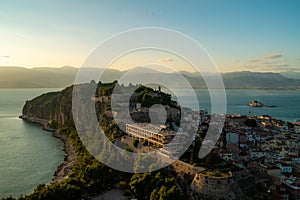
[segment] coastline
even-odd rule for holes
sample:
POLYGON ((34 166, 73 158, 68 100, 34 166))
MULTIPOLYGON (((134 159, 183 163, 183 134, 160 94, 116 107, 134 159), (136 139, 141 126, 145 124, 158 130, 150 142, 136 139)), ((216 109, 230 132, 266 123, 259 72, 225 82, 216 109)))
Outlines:
POLYGON ((68 173, 72 168, 77 161, 77 155, 72 145, 70 140, 65 136, 56 131, 53 133, 53 137, 55 137, 63 141, 64 145, 63 151, 65 152, 64 161, 64 162, 59 165, 54 173, 54 177, 51 182, 52 183, 54 183, 59 182, 64 180, 68 177, 68 173))
POLYGON ((27 115, 22 115, 18 117, 28 123, 30 123, 37 124, 41 126, 43 130, 54 133, 51 135, 56 138, 61 140, 63 142, 64 146, 63 150, 65 154, 64 156, 64 160, 57 168, 50 183, 56 183, 64 180, 68 177, 68 173, 69 171, 74 165, 77 161, 77 155, 74 149, 70 140, 65 136, 59 133, 57 129, 53 129, 47 126, 48 120, 35 118, 26 116, 27 115))

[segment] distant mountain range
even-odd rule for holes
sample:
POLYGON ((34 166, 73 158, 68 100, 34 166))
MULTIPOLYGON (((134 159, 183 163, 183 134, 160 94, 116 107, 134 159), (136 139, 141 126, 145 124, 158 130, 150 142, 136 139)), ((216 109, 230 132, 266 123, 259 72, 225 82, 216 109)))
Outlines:
POLYGON ((290 71, 285 71, 287 72, 283 72, 279 73, 286 77, 288 78, 299 79, 300 79, 300 72, 290 71))
MULTIPOLYGON (((21 67, 0 67, 0 88, 63 88, 73 84, 79 68, 69 67, 54 68, 44 67, 28 69, 21 67)), ((241 72, 237 72, 223 73, 222 75, 225 87, 229 89, 300 89, 300 73, 291 72, 275 73, 265 72, 267 73, 243 71, 241 72)), ((172 73, 163 73, 151 69, 139 68, 127 74, 129 80, 128 81, 136 79, 142 81, 146 77, 155 77, 154 79, 159 83, 160 80, 165 80, 166 82, 173 83, 173 88, 185 88, 178 81, 178 74, 172 73)), ((180 74, 186 78, 194 88, 206 88, 205 82, 199 74, 181 71, 180 74)), ((122 71, 111 69, 107 69, 100 80, 103 82, 110 82, 114 80, 118 80, 128 71, 122 71)), ((103 69, 89 68, 87 75, 87 80, 99 80, 99 77, 96 77, 94 71, 103 69)), ((214 80, 217 77, 213 74, 204 74, 210 79, 214 80)))
POLYGON ((65 87, 73 83, 78 69, 72 67, 52 68, 45 67, 28 69, 20 67, 0 67, 0 88, 61 88, 65 87))

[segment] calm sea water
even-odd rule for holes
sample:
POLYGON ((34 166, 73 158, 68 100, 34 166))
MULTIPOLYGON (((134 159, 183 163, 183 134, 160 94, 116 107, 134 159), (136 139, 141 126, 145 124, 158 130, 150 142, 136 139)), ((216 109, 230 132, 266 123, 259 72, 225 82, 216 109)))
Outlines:
MULTIPOLYGON (((289 121, 293 121, 298 118, 300 119, 300 90, 226 90, 227 108, 227 114, 233 114, 237 113, 247 115, 251 112, 250 115, 261 115, 266 114, 270 115, 275 118, 289 121), (273 108, 261 107, 250 107, 246 104, 255 99, 267 105, 277 105, 273 108)), ((196 90, 195 92, 198 98, 199 107, 206 109, 210 112, 211 110, 210 96, 208 90, 196 90)), ((192 95, 192 91, 187 89, 185 90, 175 90, 179 96, 184 96, 185 100, 183 103, 193 109, 197 109, 197 102, 193 101, 192 102, 192 98, 187 98, 192 95)))
POLYGON ((55 91, 55 89, 0 89, 0 197, 11 195, 16 197, 22 194, 30 194, 39 183, 50 183, 57 166, 64 160, 63 143, 59 140, 53 137, 51 133, 43 131, 39 126, 23 122, 23 121, 17 117, 20 115, 25 101, 31 99, 36 96, 49 91, 55 91))
MULTIPOLYGON (((25 101, 46 92, 58 90, 56 89, 0 89, 0 197, 11 195, 16 196, 31 193, 37 184, 50 182, 57 167, 63 160, 63 145, 61 141, 55 138, 48 132, 42 131, 40 127, 30 124, 24 122, 18 118, 20 114, 25 101)), ((297 118, 300 118, 300 91, 278 90, 227 90, 227 113, 231 113, 250 114, 255 115, 268 114, 276 118, 292 121, 297 118), (278 107, 272 108, 254 108, 247 106, 247 103, 254 99, 256 99, 268 105, 275 105, 278 107)), ((200 108, 204 108, 210 111, 210 97, 207 90, 195 90, 199 100, 200 108)), ((193 101, 188 97, 192 94, 190 90, 181 90, 176 92, 177 96, 182 96, 186 97, 184 103, 193 109, 197 108, 197 102, 193 101)))

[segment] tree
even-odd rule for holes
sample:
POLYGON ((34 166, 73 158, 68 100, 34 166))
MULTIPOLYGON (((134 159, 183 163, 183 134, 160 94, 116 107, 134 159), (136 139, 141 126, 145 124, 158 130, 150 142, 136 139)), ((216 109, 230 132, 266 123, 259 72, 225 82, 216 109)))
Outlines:
POLYGON ((123 148, 125 149, 123 150, 130 152, 134 152, 129 146, 127 146, 123 148))
POLYGON ((254 127, 258 127, 257 123, 255 119, 247 119, 245 122, 245 124, 246 126, 254 128, 254 127))
POLYGON ((218 164, 220 163, 220 159, 218 155, 214 152, 211 152, 204 158, 205 162, 204 160, 205 165, 211 168, 213 168, 218 164))
POLYGON ((135 139, 133 139, 132 144, 135 148, 136 147, 138 146, 139 140, 135 139))

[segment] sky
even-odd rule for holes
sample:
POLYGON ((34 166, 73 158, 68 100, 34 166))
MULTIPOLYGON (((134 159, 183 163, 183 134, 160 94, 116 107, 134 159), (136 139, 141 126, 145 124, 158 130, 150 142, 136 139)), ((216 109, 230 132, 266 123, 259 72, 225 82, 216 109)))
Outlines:
MULTIPOLYGON (((181 32, 189 36, 202 45, 216 64, 220 71, 224 72, 235 71, 269 71, 273 72, 286 71, 300 71, 300 1, 296 0, 277 1, 273 0, 175 0, 109 0, 105 1, 47 0, 40 1, 36 0, 19 1, 9 0, 1 0, 0 5, 0 66, 45 67, 56 67, 69 66, 80 67, 88 56, 101 42, 114 35, 130 29, 145 27, 159 27, 171 29, 181 32)), ((114 67, 120 69, 125 69, 137 63, 141 63, 145 60, 164 63, 171 63, 185 69, 184 62, 171 54, 151 53, 146 51, 129 55, 118 62, 114 67)))

